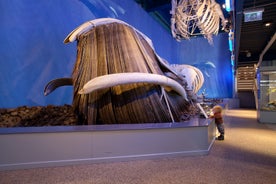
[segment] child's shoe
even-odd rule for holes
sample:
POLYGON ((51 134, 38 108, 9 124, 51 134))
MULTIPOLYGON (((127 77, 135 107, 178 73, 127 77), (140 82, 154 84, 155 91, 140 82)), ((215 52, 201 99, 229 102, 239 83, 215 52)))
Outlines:
POLYGON ((217 140, 224 140, 224 135, 219 135, 221 136, 218 136, 217 140))

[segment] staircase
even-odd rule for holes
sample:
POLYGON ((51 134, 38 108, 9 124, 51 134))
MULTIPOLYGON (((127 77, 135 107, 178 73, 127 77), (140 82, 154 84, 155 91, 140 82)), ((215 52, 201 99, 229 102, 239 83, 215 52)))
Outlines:
POLYGON ((252 64, 252 66, 248 66, 240 67, 237 68, 237 91, 250 91, 252 92, 254 88, 255 82, 255 68, 252 64))
POLYGON ((236 72, 237 81, 236 79, 237 85, 237 89, 238 95, 240 99, 240 106, 246 108, 254 108, 258 109, 258 102, 257 89, 258 89, 256 77, 256 66, 254 65, 250 65, 252 66, 241 66, 237 68, 237 74, 236 72))

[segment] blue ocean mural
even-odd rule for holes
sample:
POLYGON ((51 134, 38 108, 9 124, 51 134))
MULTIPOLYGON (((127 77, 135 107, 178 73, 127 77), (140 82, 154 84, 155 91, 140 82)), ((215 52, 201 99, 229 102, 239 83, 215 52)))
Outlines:
POLYGON ((150 16, 133 0, 64 0, 26 0, 22 1, 12 0, 6 1, 0 0, 1 13, 0 14, 0 37, 1 41, 0 48, 0 108, 11 108, 19 106, 56 105, 71 104, 72 100, 72 87, 65 87, 57 89, 53 94, 45 97, 43 94, 44 87, 51 79, 63 77, 70 77, 76 57, 76 44, 64 44, 63 40, 73 29, 85 22, 94 19, 107 17, 120 19, 126 22, 145 34, 151 39, 157 53, 171 64, 189 64, 197 67, 202 70, 205 78, 205 82, 203 88, 209 97, 216 98, 232 98, 232 76, 230 58, 230 53, 228 49, 228 34, 220 34, 214 37, 214 45, 210 45, 207 40, 201 37, 193 38, 188 41, 178 42, 172 38, 171 34, 150 16))

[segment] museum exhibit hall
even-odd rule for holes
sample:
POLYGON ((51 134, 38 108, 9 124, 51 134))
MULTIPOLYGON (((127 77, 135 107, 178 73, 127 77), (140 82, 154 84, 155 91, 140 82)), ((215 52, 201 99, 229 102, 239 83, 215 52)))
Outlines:
POLYGON ((0 183, 7 184, 17 183, 28 184, 46 183, 73 184, 109 184, 212 183, 236 184, 241 183, 255 183, 270 184, 276 182, 276 10, 276 2, 272 0, 72 0, 8 1, 0 0, 1 13, 0 46, 1 65, 0 74, 0 183))

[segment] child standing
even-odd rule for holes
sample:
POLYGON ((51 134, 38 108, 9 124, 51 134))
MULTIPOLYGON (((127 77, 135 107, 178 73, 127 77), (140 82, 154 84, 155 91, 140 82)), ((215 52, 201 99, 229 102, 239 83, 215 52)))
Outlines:
POLYGON ((224 133, 225 133, 223 120, 222 111, 222 107, 218 105, 217 105, 212 108, 212 112, 213 114, 208 117, 213 118, 214 118, 216 126, 220 134, 217 138, 217 140, 224 140, 224 133))

